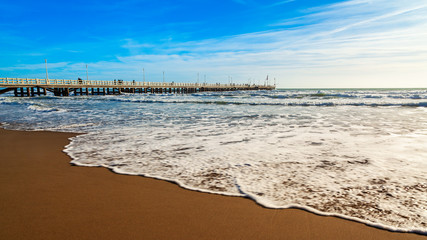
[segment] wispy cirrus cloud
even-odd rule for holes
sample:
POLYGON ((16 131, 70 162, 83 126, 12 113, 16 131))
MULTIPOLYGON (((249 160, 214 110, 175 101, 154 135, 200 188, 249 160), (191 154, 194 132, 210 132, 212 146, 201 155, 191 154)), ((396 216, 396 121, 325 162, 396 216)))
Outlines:
POLYGON ((269 5, 266 7, 275 7, 286 4, 296 1, 297 0, 285 0, 283 1, 279 1, 275 3, 269 5))
MULTIPOLYGON (((268 73, 277 75, 284 79, 293 76, 287 84, 292 81, 296 85, 301 84, 304 79, 315 78, 319 85, 324 84, 331 85, 338 84, 345 85, 338 79, 354 79, 356 75, 368 80, 363 84, 368 85, 377 82, 378 87, 385 84, 397 86, 411 85, 412 80, 415 86, 427 77, 427 72, 423 67, 427 62, 427 7, 424 1, 414 1, 409 4, 396 1, 363 1, 357 0, 339 3, 311 9, 302 17, 289 20, 302 25, 295 27, 289 27, 288 18, 280 22, 286 27, 278 30, 258 32, 212 39, 196 42, 176 43, 173 48, 164 49, 165 65, 171 64, 190 71, 196 67, 208 71, 208 66, 220 69, 227 74, 238 74, 243 80, 249 77, 261 78, 268 73), (186 53, 177 55, 173 58, 166 58, 171 54, 176 54, 181 51, 186 53), (310 75, 306 72, 320 73, 310 75), (185 68, 186 64, 192 67, 185 68), (391 83, 388 79, 394 79, 391 83)), ((135 61, 139 56, 131 56, 120 59, 124 61, 135 61)), ((354 86, 364 81, 348 81, 354 86)))
MULTIPOLYGON (((427 4, 422 0, 414 0, 410 2, 377 0, 351 0, 304 10, 299 17, 279 19, 271 23, 271 30, 206 39, 197 41, 176 42, 172 40, 161 43, 146 42, 136 38, 126 38, 119 42, 122 48, 128 50, 128 54, 117 54, 114 60, 88 63, 90 75, 97 79, 109 79, 113 76, 127 80, 135 79, 142 80, 142 68, 145 68, 147 78, 153 81, 161 79, 162 71, 166 71, 169 81, 193 81, 198 72, 208 75, 208 81, 227 81, 227 77, 231 75, 236 81, 261 80, 268 74, 276 77, 280 86, 285 87, 427 87, 427 68, 427 4)), ((86 63, 60 63, 57 68, 49 66, 56 74, 64 76, 75 74, 84 75, 84 67, 86 63)), ((22 65, 17 67, 39 68, 43 69, 45 65, 35 64, 34 66, 22 65)), ((292 1, 280 1, 274 4, 282 5, 292 1)), ((242 4, 247 1, 238 1, 242 4)))
POLYGON ((246 5, 247 3, 247 1, 245 0, 233 0, 233 2, 237 2, 235 3, 246 5))

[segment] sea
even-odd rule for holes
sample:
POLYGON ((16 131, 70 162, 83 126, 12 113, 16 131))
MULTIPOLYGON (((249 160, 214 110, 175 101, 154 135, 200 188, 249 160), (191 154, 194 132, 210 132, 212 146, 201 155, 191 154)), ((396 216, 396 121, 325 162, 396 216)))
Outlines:
POLYGON ((20 98, 5 94, 0 95, 0 122, 3 128, 19 130, 73 132, 82 134, 72 138, 64 150, 71 158, 71 164, 92 167, 105 167, 118 174, 136 175, 172 181, 184 188, 208 193, 246 197, 267 208, 299 208, 323 215, 336 216, 361 222, 368 225, 395 231, 413 232, 427 235, 427 89, 280 89, 271 91, 206 92, 190 94, 130 94, 102 96, 83 96, 61 97, 47 96, 20 98))

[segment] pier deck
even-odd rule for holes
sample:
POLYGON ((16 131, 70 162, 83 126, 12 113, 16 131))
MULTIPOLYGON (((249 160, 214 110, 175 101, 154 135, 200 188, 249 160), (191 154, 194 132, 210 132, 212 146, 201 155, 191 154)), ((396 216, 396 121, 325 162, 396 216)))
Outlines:
POLYGON ((120 94, 124 92, 129 93, 192 93, 210 91, 231 91, 254 90, 273 90, 276 86, 266 85, 232 84, 218 84, 196 83, 152 82, 147 82, 125 81, 120 80, 108 81, 83 80, 50 79, 10 78, 0 78, 0 94, 11 91, 14 91, 15 96, 19 97, 23 97, 39 95, 46 95, 47 92, 51 92, 56 96, 87 95, 101 95, 120 94))

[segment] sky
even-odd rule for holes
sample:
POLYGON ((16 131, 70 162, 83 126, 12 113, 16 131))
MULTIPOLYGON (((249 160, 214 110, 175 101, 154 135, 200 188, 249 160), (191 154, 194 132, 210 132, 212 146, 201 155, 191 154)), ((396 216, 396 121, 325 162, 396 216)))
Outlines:
POLYGON ((276 83, 278 88, 403 88, 427 87, 427 0, 349 0, 345 1, 325 0, 190 0, 173 1, 135 0, 54 1, 1 0, 0 5, 0 77, 45 78, 45 58, 47 62, 50 79, 69 79, 86 78, 86 64, 88 68, 89 80, 108 80, 117 79, 143 81, 143 68, 146 81, 161 82, 164 74, 167 82, 198 82, 219 83, 249 83, 264 84, 268 74, 270 84, 276 83))

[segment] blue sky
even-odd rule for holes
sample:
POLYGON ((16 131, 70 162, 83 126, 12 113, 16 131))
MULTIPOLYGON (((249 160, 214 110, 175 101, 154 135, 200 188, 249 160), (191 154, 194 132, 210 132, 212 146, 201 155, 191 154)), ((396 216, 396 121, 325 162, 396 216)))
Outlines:
POLYGON ((273 0, 203 0, 163 1, 141 0, 106 1, 43 1, 1 0, 0 5, 0 77, 22 77, 45 78, 44 59, 48 60, 49 78, 75 79, 86 76, 85 65, 88 65, 90 79, 101 80, 121 79, 143 81, 142 69, 144 67, 147 81, 160 81, 165 70, 166 81, 185 82, 196 82, 198 73, 202 81, 227 83, 230 75, 235 83, 263 83, 267 75, 276 79, 278 87, 427 87, 427 2, 423 0, 351 0, 347 1, 273 0))

